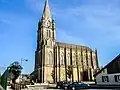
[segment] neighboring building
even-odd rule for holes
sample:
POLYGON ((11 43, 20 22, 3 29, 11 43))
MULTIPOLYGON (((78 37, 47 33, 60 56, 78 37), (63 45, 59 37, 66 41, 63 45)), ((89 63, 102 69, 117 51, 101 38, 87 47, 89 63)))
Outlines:
POLYGON ((110 84, 108 85, 112 84, 110 85, 119 84, 120 86, 120 55, 119 55, 115 58, 103 68, 98 72, 94 75, 96 82, 96 84, 104 84, 102 85, 110 84))
MULTIPOLYGON (((69 67, 67 66, 72 66, 72 72, 73 70, 72 77, 72 81, 90 81, 94 80, 93 74, 99 69, 98 63, 97 50, 94 51, 90 48, 86 46, 77 45, 65 43, 60 42, 56 42, 56 33, 55 22, 53 18, 51 17, 50 10, 48 3, 48 0, 46 0, 42 17, 38 24, 37 39, 37 48, 35 54, 35 69, 33 73, 31 75, 34 79, 34 80, 42 83, 49 82, 55 82, 64 80, 68 81, 66 69, 69 67), (52 74, 53 71, 55 79, 53 81, 52 74)), ((62 38, 62 35, 61 36, 62 38)))
POLYGON ((30 75, 28 74, 21 74, 16 80, 17 83, 30 83, 30 75))

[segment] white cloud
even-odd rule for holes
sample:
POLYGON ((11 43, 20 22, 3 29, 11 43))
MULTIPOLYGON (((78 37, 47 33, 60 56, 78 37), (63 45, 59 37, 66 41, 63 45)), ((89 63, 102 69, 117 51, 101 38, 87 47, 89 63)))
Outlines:
POLYGON ((59 28, 56 29, 57 35, 57 39, 58 41, 67 43, 76 44, 85 45, 85 40, 84 42, 83 38, 78 38, 74 36, 70 35, 69 34, 64 31, 66 30, 58 29, 59 28))
MULTIPOLYGON (((57 21, 61 21, 66 27, 68 24, 69 29, 72 29, 72 31, 70 30, 65 30, 67 31, 65 32, 70 34, 70 36, 67 40, 66 38, 67 41, 71 41, 71 43, 74 43, 74 41, 78 43, 78 41, 82 42, 84 41, 79 40, 79 38, 84 38, 85 46, 87 42, 88 44, 88 45, 94 48, 98 48, 99 52, 100 60, 100 65, 104 65, 106 64, 115 57, 118 52, 119 54, 119 51, 115 48, 120 48, 118 47, 120 44, 120 34, 119 36, 120 30, 120 9, 118 5, 116 5, 116 2, 112 2, 108 4, 106 1, 106 5, 103 1, 103 3, 100 3, 100 5, 98 5, 99 3, 96 5, 90 4, 79 6, 72 8, 67 8, 63 10, 58 10, 53 12, 57 12, 57 13, 55 17, 60 20, 57 21), (75 39, 76 40, 72 39, 75 35, 75 39), (69 31, 71 32, 66 32, 69 31), (76 31, 73 31, 74 30, 76 31)), ((66 41, 63 39, 61 39, 62 37, 63 38, 62 35, 60 39, 60 40, 66 41)), ((63 31, 65 31, 64 29, 63 31)), ((65 37, 67 37, 66 35, 65 37)))
MULTIPOLYGON (((26 0, 26 4, 30 10, 31 9, 33 11, 37 12, 41 14, 42 14, 42 12, 44 8, 45 0, 26 0)), ((53 8, 54 4, 49 3, 51 12, 52 15, 56 15, 56 12, 54 12, 55 7, 54 6, 53 8), (54 10, 51 10, 52 9, 54 10)))
POLYGON ((43 0, 26 0, 26 5, 31 9, 34 11, 38 11, 36 12, 40 11, 40 13, 43 9, 44 5, 43 2, 44 4, 43 0))
MULTIPOLYGON (((106 44, 111 42, 112 41, 116 41, 120 39, 120 37, 118 33, 120 32, 119 29, 120 29, 119 25, 120 17, 119 19, 120 14, 119 12, 120 10, 117 3, 118 3, 118 0, 115 0, 114 2, 111 0, 112 1, 104 0, 106 1, 100 0, 97 1, 93 0, 92 1, 82 5, 74 7, 66 8, 63 9, 57 8, 51 5, 52 11, 52 13, 55 17, 58 23, 60 22, 61 25, 64 24, 71 29, 71 32, 67 32, 67 29, 66 32, 67 33, 72 34, 70 35, 73 39, 73 37, 80 38, 85 38, 83 39, 90 42, 91 39, 91 44, 97 45, 98 44, 104 46, 106 44), (77 36, 75 35, 79 33, 79 36, 77 36), (75 30, 74 34, 73 31, 73 30, 75 30)), ((44 6, 44 2, 39 0, 26 0, 30 2, 30 7, 31 7, 35 10, 42 11, 44 6)), ((65 32, 64 28, 62 31, 64 31, 65 32)), ((70 42, 74 42, 74 39, 73 41, 70 42)), ((58 28, 60 28, 59 26, 58 28)))
MULTIPOLYGON (((50 7, 51 7, 52 15, 55 17, 57 25, 57 40, 63 42, 73 43, 77 44, 77 43, 91 46, 95 48, 97 47, 99 51, 100 57, 103 61, 108 59, 110 56, 106 53, 110 53, 110 48, 115 47, 120 45, 119 39, 120 41, 120 34, 119 36, 120 30, 120 13, 119 0, 89 0, 85 1, 88 2, 75 7, 71 6, 68 8, 56 8, 54 4, 52 7, 52 3, 50 7), (65 29, 60 29, 63 28, 65 29)), ((40 0, 26 0, 30 2, 31 2, 29 7, 30 7, 34 10, 36 10, 40 12, 42 12, 44 6, 44 2, 43 2, 40 0)), ((107 62, 106 60, 105 64, 107 62)), ((114 51, 113 53, 115 53, 114 51)))
MULTIPOLYGON (((35 36, 37 29, 35 28, 36 26, 35 19, 33 19, 33 18, 29 16, 25 16, 24 14, 24 16, 16 14, 10 13, 1 12, 0 15, 0 24, 1 22, 0 26, 3 28, 0 30, 0 47, 1 45, 0 49, 2 53, 1 54, 0 60, 5 60, 5 61, 1 63, 5 66, 9 65, 12 62, 14 62, 14 60, 18 60, 21 58, 19 57, 24 57, 28 59, 29 59, 28 65, 32 65, 31 66, 33 69, 34 57, 34 51, 32 50, 35 50, 36 40, 36 36, 35 36), (34 41, 33 39, 34 37, 34 41), (35 44, 34 42, 35 40, 35 44), (34 48, 33 46, 34 44, 34 48), (7 54, 7 58, 6 56, 7 54)), ((26 70, 28 69, 26 65, 26 70)))
POLYGON ((96 37, 95 39, 103 40, 101 42, 106 38, 107 39, 109 40, 107 41, 113 40, 113 36, 114 36, 114 40, 117 39, 119 39, 119 34, 117 33, 120 33, 120 22, 119 24, 120 18, 120 12, 119 14, 120 9, 117 8, 119 7, 106 6, 104 5, 98 6, 84 5, 79 7, 73 8, 64 9, 62 12, 58 10, 57 13, 56 17, 57 17, 64 20, 64 21, 68 21, 68 20, 72 22, 72 26, 69 26, 75 29, 76 31, 76 33, 81 33, 81 30, 83 34, 87 33, 87 35, 91 34, 91 35, 96 37), (82 30, 80 29, 84 29, 84 31, 82 30))

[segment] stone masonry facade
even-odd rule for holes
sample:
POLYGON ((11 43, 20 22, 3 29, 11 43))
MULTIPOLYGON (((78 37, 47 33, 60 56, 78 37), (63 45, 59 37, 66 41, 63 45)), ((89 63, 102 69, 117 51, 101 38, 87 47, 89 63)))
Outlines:
POLYGON ((97 72, 99 68, 98 62, 97 51, 97 50, 94 51, 90 48, 86 46, 70 44, 61 42, 56 42, 56 31, 55 22, 53 18, 51 17, 50 10, 48 2, 48 0, 46 0, 42 17, 38 24, 37 47, 35 54, 35 69, 33 73, 34 79, 41 83, 50 82, 56 82, 65 80, 68 81, 68 80, 75 81, 90 81, 94 80, 93 74, 97 72), (66 70, 67 70, 70 65, 72 68, 72 76, 70 79, 67 77, 67 73, 66 70), (51 74, 54 74, 54 80, 53 78, 51 74))

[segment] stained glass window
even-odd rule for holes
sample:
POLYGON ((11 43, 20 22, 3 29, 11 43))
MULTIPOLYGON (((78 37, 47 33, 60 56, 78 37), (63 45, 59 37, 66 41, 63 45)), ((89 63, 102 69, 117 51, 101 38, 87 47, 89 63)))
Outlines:
POLYGON ((53 60, 54 61, 53 59, 52 52, 50 52, 49 55, 49 64, 54 64, 53 60))
POLYGON ((62 53, 61 58, 61 63, 60 61, 61 65, 64 65, 64 55, 62 53))
POLYGON ((67 65, 70 65, 70 55, 68 53, 67 63, 68 61, 67 65))

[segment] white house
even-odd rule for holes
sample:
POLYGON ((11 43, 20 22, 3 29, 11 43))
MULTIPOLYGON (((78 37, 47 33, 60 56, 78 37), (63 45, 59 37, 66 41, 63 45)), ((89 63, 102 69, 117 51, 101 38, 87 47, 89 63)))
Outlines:
POLYGON ((101 85, 120 85, 120 54, 116 57, 109 63, 107 65, 94 75, 96 84, 101 85))

